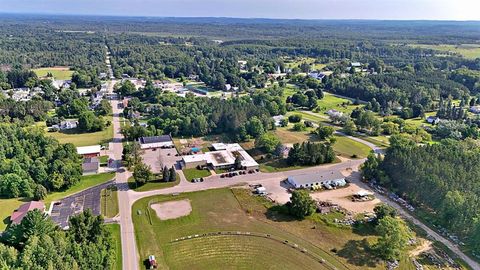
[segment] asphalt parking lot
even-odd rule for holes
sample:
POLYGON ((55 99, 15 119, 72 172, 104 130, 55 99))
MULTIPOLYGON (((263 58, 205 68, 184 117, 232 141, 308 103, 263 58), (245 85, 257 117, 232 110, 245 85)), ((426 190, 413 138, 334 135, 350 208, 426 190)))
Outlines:
POLYGON ((87 209, 91 209, 94 215, 101 215, 100 206, 101 190, 115 183, 113 180, 103 184, 93 187, 73 195, 64 198, 60 200, 55 202, 51 212, 51 216, 52 220, 62 228, 66 229, 68 225, 68 221, 70 216, 78 214, 87 209))
POLYGON ((166 166, 169 168, 173 166, 177 166, 177 163, 182 160, 180 156, 174 156, 178 153, 175 148, 159 148, 157 149, 150 149, 144 150, 142 156, 144 163, 151 167, 153 173, 160 173, 163 167, 166 166))

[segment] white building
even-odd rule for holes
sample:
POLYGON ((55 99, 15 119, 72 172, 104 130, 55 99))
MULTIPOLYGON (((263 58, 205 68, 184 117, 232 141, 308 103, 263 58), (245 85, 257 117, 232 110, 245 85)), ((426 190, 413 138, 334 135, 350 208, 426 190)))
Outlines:
POLYGON ((211 145, 215 151, 208 152, 200 154, 190 155, 183 156, 183 166, 186 168, 194 168, 198 166, 210 166, 214 169, 220 169, 231 168, 235 165, 235 161, 238 157, 241 161, 241 165, 245 170, 257 169, 259 168, 259 164, 237 143, 232 144, 216 143, 211 145))
POLYGON ((325 172, 308 174, 304 174, 289 176, 287 180, 291 185, 298 189, 305 188, 310 188, 316 186, 321 186, 326 183, 335 185, 335 183, 345 183, 345 178, 340 172, 336 171, 329 171, 325 172))
POLYGON ((85 158, 90 157, 96 157, 100 156, 101 146, 99 145, 91 145, 93 146, 89 146, 77 147, 77 153, 80 155, 84 156, 85 158))
POLYGON ((138 139, 141 147, 141 149, 146 149, 167 148, 173 148, 174 144, 170 135, 163 135, 161 136, 142 137, 138 139))

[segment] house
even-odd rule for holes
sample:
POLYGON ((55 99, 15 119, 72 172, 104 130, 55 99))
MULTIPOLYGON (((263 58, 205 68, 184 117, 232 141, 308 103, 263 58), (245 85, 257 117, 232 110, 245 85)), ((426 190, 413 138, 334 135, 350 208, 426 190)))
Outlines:
POLYGON ((308 76, 315 79, 322 80, 326 75, 324 73, 315 71, 316 72, 312 72, 308 74, 308 76))
POLYGON ((343 113, 334 109, 331 109, 329 110, 325 113, 329 116, 333 118, 338 117, 344 116, 343 115, 343 113))
POLYGON ((480 114, 480 106, 474 106, 470 107, 469 111, 475 114, 480 114))
POLYGON ((83 176, 84 175, 98 174, 99 173, 100 165, 99 159, 96 157, 90 157, 88 158, 84 158, 82 165, 83 176))
POLYGON ((276 128, 277 127, 280 127, 281 125, 282 120, 283 120, 286 118, 282 115, 276 115, 278 116, 274 116, 272 117, 275 123, 276 128))
POLYGON ((77 153, 85 158, 95 157, 99 157, 100 156, 101 146, 99 145, 91 145, 93 146, 89 146, 77 147, 77 153))
POLYGON ((173 148, 174 144, 172 139, 170 135, 161 135, 163 136, 159 136, 143 137, 139 138, 139 142, 141 147, 141 149, 147 149, 168 148, 173 148))
POLYGON ((33 201, 22 204, 17 210, 14 211, 10 217, 11 224, 19 224, 29 211, 36 209, 40 210, 42 212, 46 211, 45 210, 45 206, 43 202, 37 201, 33 201))
POLYGON ((291 176, 288 177, 287 180, 291 185, 297 189, 306 188, 311 188, 315 186, 321 186, 325 184, 331 185, 332 184, 341 184, 345 182, 345 178, 340 172, 336 171, 328 171, 326 172, 317 173, 311 174, 303 174, 291 176))
POLYGON ((59 127, 59 129, 63 130, 67 130, 77 128, 78 124, 78 122, 76 121, 71 121, 65 120, 67 121, 61 121, 59 127))
POLYGON ((225 84, 225 89, 226 91, 230 91, 232 88, 233 87, 229 84, 225 84))
POLYGON ((352 62, 351 65, 351 67, 358 68, 359 68, 363 65, 359 62, 352 62))
POLYGON ((426 121, 430 124, 431 124, 435 125, 439 123, 440 119, 439 117, 433 116, 428 116, 426 119, 426 121))
POLYGON ((235 167, 235 161, 240 158, 241 165, 243 169, 248 170, 254 170, 259 168, 259 164, 237 143, 232 144, 216 143, 211 145, 214 151, 199 154, 182 156, 183 168, 194 168, 198 166, 209 166, 216 170, 219 169, 229 169, 235 167))
POLYGON ((105 79, 107 77, 107 73, 103 72, 102 71, 99 75, 100 80, 101 79, 105 79))

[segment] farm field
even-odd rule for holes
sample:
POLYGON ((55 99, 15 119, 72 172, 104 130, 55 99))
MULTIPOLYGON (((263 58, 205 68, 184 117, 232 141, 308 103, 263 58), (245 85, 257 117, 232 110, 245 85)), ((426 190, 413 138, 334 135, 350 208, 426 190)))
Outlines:
POLYGON ((55 80, 70 80, 72 77, 73 71, 70 70, 69 67, 51 67, 47 68, 41 68, 33 69, 33 70, 38 77, 46 77, 48 73, 52 74, 55 80))
MULTIPOLYGON (((143 265, 148 255, 156 255, 160 268, 181 269, 227 269, 249 269, 331 269, 331 265, 338 269, 384 269, 385 265, 365 254, 364 246, 375 239, 367 230, 355 231, 349 227, 332 225, 333 216, 315 214, 303 221, 294 220, 269 208, 271 203, 259 197, 251 196, 246 189, 217 189, 191 193, 187 193, 174 196, 157 196, 141 199, 133 205, 132 213, 140 259, 139 265, 143 265), (190 215, 172 220, 160 220, 149 206, 153 203, 189 199, 193 209, 190 215), (303 248, 315 257, 324 259, 326 263, 320 263, 301 251, 303 248), (183 241, 174 241, 183 237, 183 241), (299 248, 292 248, 295 244, 299 248)), ((408 260, 397 269, 414 269, 408 260)))
POLYGON ((326 92, 324 92, 324 98, 321 99, 317 101, 318 106, 320 107, 320 111, 318 112, 324 113, 331 109, 339 111, 344 113, 351 114, 351 112, 356 108, 360 106, 358 105, 353 105, 353 104, 352 100, 346 98, 340 97, 330 93, 326 92))
POLYGON ((117 270, 122 270, 122 249, 121 240, 120 225, 118 224, 107 224, 105 225, 110 232, 115 243, 115 253, 116 251, 115 257, 114 264, 112 269, 117 270))
POLYGON ((480 45, 478 44, 463 44, 459 45, 441 44, 437 45, 425 44, 412 44, 409 46, 441 51, 448 52, 452 52, 457 53, 468 59, 473 59, 480 58, 480 45))

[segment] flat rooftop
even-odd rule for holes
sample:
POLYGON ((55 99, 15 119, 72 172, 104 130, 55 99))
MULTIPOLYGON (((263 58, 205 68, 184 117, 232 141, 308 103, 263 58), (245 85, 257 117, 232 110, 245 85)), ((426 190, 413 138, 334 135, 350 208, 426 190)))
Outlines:
POLYGON ((306 174, 302 174, 290 176, 289 179, 293 180, 296 184, 303 185, 301 184, 319 183, 323 182, 328 181, 343 179, 346 178, 338 171, 325 171, 327 172, 322 172, 306 174))
POLYGON ((99 145, 91 145, 93 146, 89 146, 77 147, 77 153, 81 155, 89 154, 100 153, 101 149, 101 146, 99 145))
POLYGON ((159 143, 168 142, 172 141, 171 137, 168 135, 162 135, 160 136, 142 137, 139 140, 140 143, 142 144, 146 144, 159 143))

